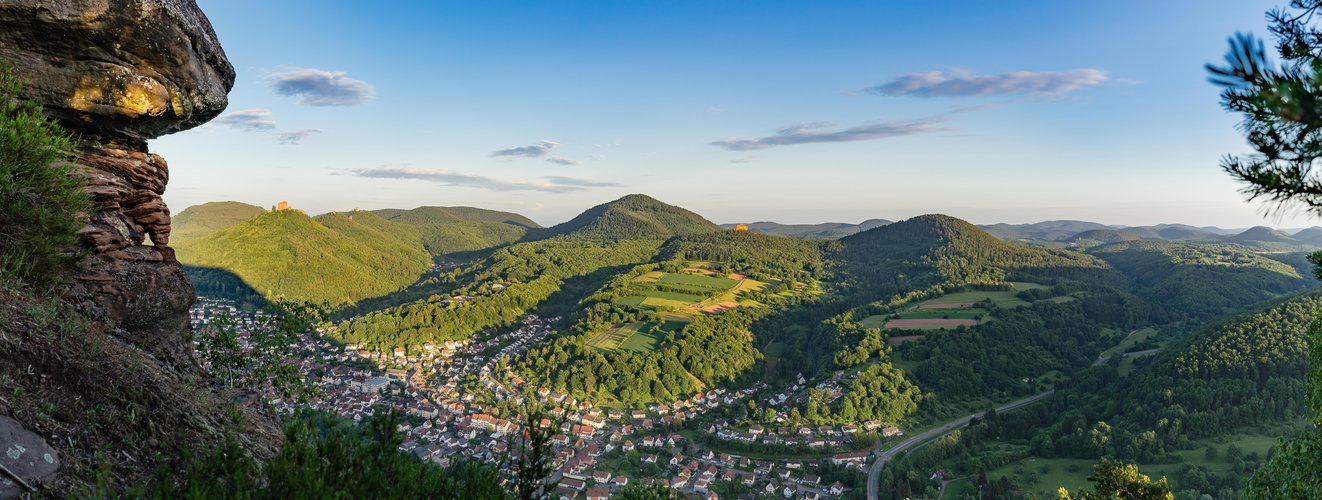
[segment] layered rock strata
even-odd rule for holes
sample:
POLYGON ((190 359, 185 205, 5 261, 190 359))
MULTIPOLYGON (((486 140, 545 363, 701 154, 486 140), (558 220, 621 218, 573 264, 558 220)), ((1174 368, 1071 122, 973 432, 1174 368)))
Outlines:
POLYGON ((95 314, 116 321, 123 338, 187 371, 195 367, 191 353, 191 327, 187 314, 196 294, 169 244, 171 213, 162 199, 170 176, 166 160, 149 152, 146 140, 198 126, 224 111, 235 76, 210 24, 193 0, 0 0, 0 59, 11 63, 14 73, 30 82, 24 96, 41 102, 47 114, 75 135, 80 150, 75 158, 96 208, 79 234, 89 253, 80 271, 73 273, 68 294, 95 314))

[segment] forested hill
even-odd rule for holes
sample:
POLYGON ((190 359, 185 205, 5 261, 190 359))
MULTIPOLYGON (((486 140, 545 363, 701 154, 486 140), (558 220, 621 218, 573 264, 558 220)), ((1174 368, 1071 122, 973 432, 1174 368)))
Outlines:
POLYGON ((512 243, 523 238, 529 229, 541 229, 537 223, 519 214, 468 207, 421 207, 410 210, 392 209, 375 210, 371 212, 391 222, 417 227, 423 247, 433 256, 437 257, 452 253, 484 250, 512 243))
POLYGON ((661 202, 645 195, 633 194, 589 209, 571 220, 543 231, 530 231, 529 236, 538 239, 559 235, 569 236, 580 239, 601 240, 616 240, 646 238, 662 238, 720 231, 720 227, 697 214, 688 210, 661 202))
POLYGON ((406 225, 390 223, 368 212, 325 214, 316 220, 296 210, 279 210, 260 215, 204 237, 178 244, 176 248, 179 260, 188 267, 199 293, 226 292, 245 285, 264 296, 280 295, 299 300, 326 301, 337 304, 385 294, 412 283, 430 266, 431 259, 421 245, 418 229, 406 225))
POLYGON ((833 256, 842 262, 843 269, 860 279, 872 278, 889 280, 888 276, 900 277, 912 288, 935 285, 998 284, 1013 279, 1030 280, 1063 277, 1114 282, 1117 277, 1101 261, 1085 255, 1026 246, 1006 242, 996 238, 968 222, 946 215, 925 215, 866 231, 842 239, 832 246, 833 256))
POLYGON ((542 226, 524 216, 515 213, 483 209, 471 207, 446 207, 426 206, 409 210, 397 209, 387 209, 375 210, 371 212, 389 221, 419 226, 431 224, 466 221, 471 222, 486 222, 508 224, 530 228, 541 228, 542 226))
MULTIPOLYGON (((1116 379, 1116 361, 1087 371, 1027 418, 1041 418, 1032 425, 1044 428, 1033 441, 1033 452, 1043 456, 1071 456, 1092 458, 1105 455, 1148 463, 1166 463, 1161 455, 1193 447, 1192 441, 1252 429, 1264 431, 1302 415, 1305 389, 1307 327, 1322 306, 1322 294, 1313 293, 1277 300, 1256 310, 1209 324, 1166 347, 1157 357, 1130 377, 1116 379)), ((1208 489, 1191 483, 1181 487, 1208 489)))
POLYGON ((1155 241, 1131 241, 1093 247, 1085 252, 1103 260, 1132 280, 1131 289, 1135 294, 1164 308, 1177 319, 1189 319, 1202 322, 1222 315, 1236 312, 1257 303, 1314 286, 1317 282, 1290 265, 1252 253, 1211 245, 1155 241))
POLYGON ((171 219, 171 242, 176 244, 210 234, 250 219, 267 211, 260 207, 233 201, 213 202, 188 207, 171 219))

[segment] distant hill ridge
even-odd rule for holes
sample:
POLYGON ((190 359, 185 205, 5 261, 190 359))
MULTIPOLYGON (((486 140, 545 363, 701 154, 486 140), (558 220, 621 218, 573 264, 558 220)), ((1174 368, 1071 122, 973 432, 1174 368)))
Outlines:
POLYGON ((542 226, 524 216, 510 212, 497 211, 470 207, 451 207, 425 206, 409 210, 399 209, 387 209, 375 210, 371 212, 389 221, 415 225, 462 221, 487 222, 510 224, 530 228, 541 228, 542 226))
MULTIPOLYGON (((870 219, 858 224, 842 223, 798 224, 782 224, 766 221, 745 224, 749 231, 756 233, 809 239, 835 239, 892 223, 892 221, 881 219, 870 219)), ((738 224, 722 224, 721 227, 727 229, 735 229, 738 224)))

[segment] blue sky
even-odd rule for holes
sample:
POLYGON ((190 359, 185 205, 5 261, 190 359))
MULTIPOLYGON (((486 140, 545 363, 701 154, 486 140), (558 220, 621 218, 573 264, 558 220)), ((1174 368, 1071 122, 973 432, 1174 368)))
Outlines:
POLYGON ((285 200, 308 211, 464 205, 515 211, 549 225, 627 193, 643 193, 695 211, 718 223, 767 220, 789 223, 901 219, 925 213, 945 213, 979 223, 1080 219, 1127 226, 1175 222, 1226 227, 1314 225, 1310 219, 1263 219, 1260 206, 1246 203, 1216 164, 1221 156, 1246 149, 1202 66, 1222 59, 1228 37, 1237 31, 1265 34, 1264 12, 1276 4, 1255 1, 967 2, 412 2, 199 0, 239 75, 226 114, 203 128, 154 140, 151 147, 170 161, 172 177, 166 200, 177 210, 206 201, 236 200, 266 206, 285 200))

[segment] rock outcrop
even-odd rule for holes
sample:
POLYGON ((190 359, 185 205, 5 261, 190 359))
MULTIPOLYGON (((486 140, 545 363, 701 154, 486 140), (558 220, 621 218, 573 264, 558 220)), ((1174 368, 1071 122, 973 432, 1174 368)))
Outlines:
POLYGON ((79 234, 90 253, 69 289, 70 298, 121 326, 123 338, 180 368, 192 370, 191 327, 186 313, 196 294, 170 246, 170 211, 161 198, 170 177, 166 160, 147 151, 147 139, 199 126, 224 111, 235 75, 208 20, 192 0, 0 0, 0 59, 12 64, 14 73, 30 82, 24 96, 42 102, 46 113, 77 136, 79 151, 76 159, 97 209, 79 234))

